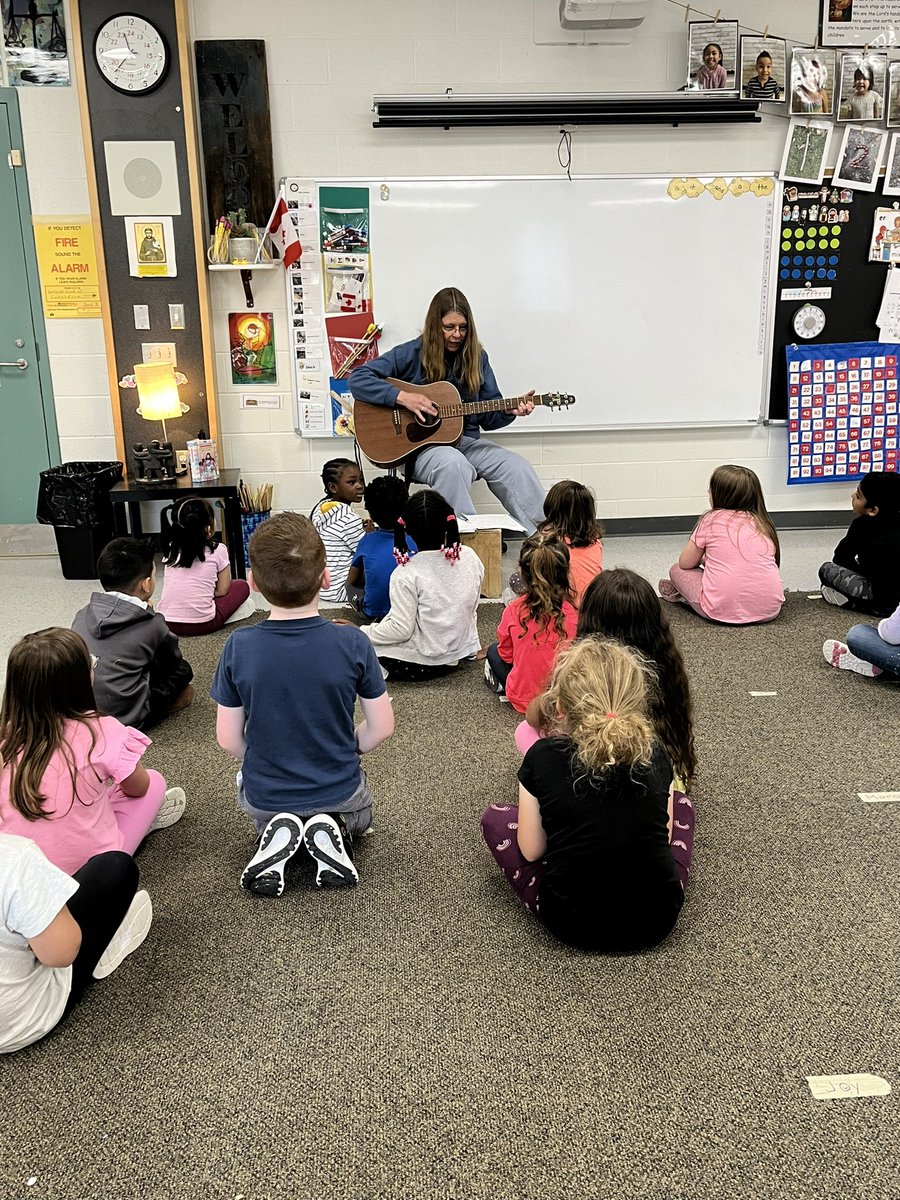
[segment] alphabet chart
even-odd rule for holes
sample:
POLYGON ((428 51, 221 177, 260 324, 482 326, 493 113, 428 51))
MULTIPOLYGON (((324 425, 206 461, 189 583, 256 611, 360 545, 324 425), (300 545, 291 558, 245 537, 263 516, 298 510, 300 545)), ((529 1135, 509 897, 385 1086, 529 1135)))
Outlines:
POLYGON ((788 484, 857 480, 869 471, 898 471, 898 363, 900 359, 900 344, 869 342, 825 344, 787 348, 789 457, 788 484))

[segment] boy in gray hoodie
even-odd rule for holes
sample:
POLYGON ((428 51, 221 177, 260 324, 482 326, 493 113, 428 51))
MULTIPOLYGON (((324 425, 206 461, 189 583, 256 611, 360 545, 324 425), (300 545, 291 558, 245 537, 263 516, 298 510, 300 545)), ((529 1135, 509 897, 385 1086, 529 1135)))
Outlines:
POLYGON ((76 614, 71 627, 85 639, 89 652, 99 660, 95 666, 93 686, 98 709, 131 726, 144 730, 172 712, 185 707, 193 700, 192 667, 182 656, 177 637, 170 631, 163 616, 149 605, 155 587, 156 567, 152 548, 145 542, 131 538, 115 538, 107 544, 98 558, 98 573, 104 592, 93 592, 88 604, 76 614))

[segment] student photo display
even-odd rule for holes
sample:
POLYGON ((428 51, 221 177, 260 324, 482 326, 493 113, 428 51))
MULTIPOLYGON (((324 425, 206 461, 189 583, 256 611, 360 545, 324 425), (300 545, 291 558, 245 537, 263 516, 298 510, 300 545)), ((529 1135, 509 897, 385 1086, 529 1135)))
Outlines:
POLYGON ((792 51, 791 72, 791 113, 799 115, 816 114, 830 114, 832 110, 836 55, 834 51, 826 49, 797 48, 792 51))
POLYGON ((787 61, 785 40, 779 38, 752 36, 743 36, 740 40, 740 72, 741 94, 745 99, 755 99, 784 103, 786 98, 787 61))
POLYGON ((717 90, 734 91, 738 88, 737 69, 739 34, 739 25, 737 21, 689 22, 687 79, 689 87, 701 90, 717 90))
POLYGON ((854 53, 840 55, 839 96, 835 111, 838 121, 860 121, 879 122, 884 119, 884 98, 886 93, 887 59, 886 54, 867 54, 854 53))

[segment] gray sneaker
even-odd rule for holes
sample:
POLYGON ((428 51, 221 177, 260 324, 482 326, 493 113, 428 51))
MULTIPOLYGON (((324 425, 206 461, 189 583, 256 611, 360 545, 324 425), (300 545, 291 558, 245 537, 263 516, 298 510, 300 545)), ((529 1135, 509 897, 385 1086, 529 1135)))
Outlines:
POLYGON ((151 925, 153 911, 150 896, 144 889, 136 893, 124 918, 93 971, 93 977, 98 980, 104 978, 113 972, 127 956, 139 947, 147 936, 151 925))
POLYGON ((840 592, 835 589, 825 585, 821 585, 820 589, 822 597, 831 605, 839 607, 845 607, 849 602, 849 597, 840 592))

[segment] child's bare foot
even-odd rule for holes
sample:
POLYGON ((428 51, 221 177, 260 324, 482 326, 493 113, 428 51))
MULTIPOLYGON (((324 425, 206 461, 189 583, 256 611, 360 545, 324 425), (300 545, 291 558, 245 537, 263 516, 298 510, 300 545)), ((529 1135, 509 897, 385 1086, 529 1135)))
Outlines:
POLYGON ((670 579, 665 578, 658 581, 658 588, 661 598, 669 602, 679 602, 682 598, 680 593, 670 579))

